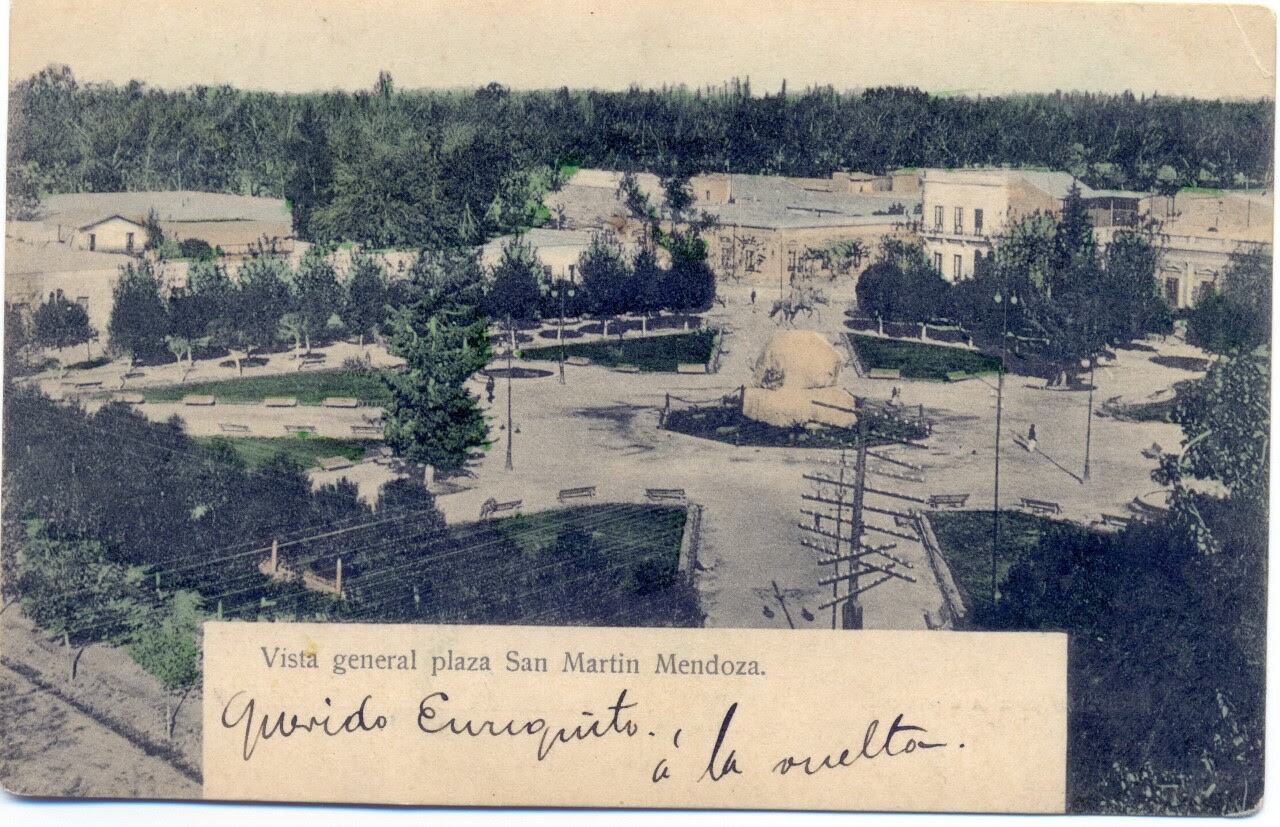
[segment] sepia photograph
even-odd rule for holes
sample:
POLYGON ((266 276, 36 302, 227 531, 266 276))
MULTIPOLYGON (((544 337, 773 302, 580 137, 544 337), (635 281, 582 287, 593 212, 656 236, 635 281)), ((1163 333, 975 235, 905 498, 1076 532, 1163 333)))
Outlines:
POLYGON ((1256 813, 1264 801, 1276 34, 1272 8, 1218 3, 920 2, 393 2, 11 0, 8 56, 0 585, 0 785, 17 798, 268 801, 430 805, 1228 816, 1256 813), (421 761, 451 764, 436 780, 413 778, 421 761))

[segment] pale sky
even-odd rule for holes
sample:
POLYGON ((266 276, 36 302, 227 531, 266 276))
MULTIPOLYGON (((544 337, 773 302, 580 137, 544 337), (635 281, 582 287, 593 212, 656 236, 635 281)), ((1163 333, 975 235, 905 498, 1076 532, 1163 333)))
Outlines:
POLYGON ((775 91, 785 77, 791 90, 822 83, 841 89, 891 84, 914 85, 929 91, 980 94, 1061 89, 1218 97, 1275 97, 1275 20, 1264 6, 1225 5, 1023 2, 752 0, 363 0, 12 0, 10 75, 20 79, 51 63, 69 63, 79 80, 123 83, 134 78, 165 89, 212 83, 284 91, 371 88, 380 69, 389 70, 400 88, 476 86, 495 81, 516 88, 619 88, 680 83, 696 86, 749 76, 756 92, 775 91))

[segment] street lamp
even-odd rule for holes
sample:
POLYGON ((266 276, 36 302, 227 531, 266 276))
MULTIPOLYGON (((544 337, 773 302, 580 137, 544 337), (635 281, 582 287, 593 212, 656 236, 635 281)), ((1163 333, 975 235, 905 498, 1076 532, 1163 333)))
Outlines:
POLYGON ((993 297, 994 302, 1001 307, 1002 315, 1001 358, 998 376, 997 395, 993 505, 993 516, 990 581, 991 600, 993 607, 998 599, 997 586, 997 562, 999 543, 999 469, 1003 386, 1007 360, 1008 309, 1010 305, 1017 305, 1018 297, 1011 293, 1007 302, 998 290, 993 297))
MULTIPOLYGON (((1093 401, 1096 357, 1091 354, 1087 361, 1089 372, 1088 411, 1087 418, 1086 441, 1084 463, 1082 478, 1085 482, 1090 479, 1090 455, 1093 401)), ((1086 360, 1082 360, 1082 368, 1085 364, 1086 360)))
POLYGON ((558 319, 557 340, 559 347, 559 380, 561 384, 565 384, 565 346, 563 337, 564 329, 564 321, 566 313, 566 300, 575 296, 576 290, 572 283, 560 282, 553 281, 549 283, 543 283, 540 287, 542 294, 558 298, 560 306, 558 319))
POLYGON ((507 441, 505 463, 505 470, 513 470, 513 439, 514 431, 513 424, 512 401, 513 358, 516 345, 516 336, 511 314, 507 314, 507 327, 510 338, 507 353, 507 441))

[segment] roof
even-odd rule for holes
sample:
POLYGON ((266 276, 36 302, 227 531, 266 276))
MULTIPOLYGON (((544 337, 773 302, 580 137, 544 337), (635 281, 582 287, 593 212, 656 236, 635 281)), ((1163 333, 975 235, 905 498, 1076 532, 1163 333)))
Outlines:
POLYGON ((118 214, 114 214, 79 227, 80 230, 86 230, 91 228, 113 220, 121 220, 131 224, 140 228, 143 226, 141 222, 118 214))
POLYGON ((1133 191, 1104 189, 1102 190, 1090 190, 1087 195, 1082 195, 1082 197, 1093 199, 1108 198, 1139 200, 1150 197, 1149 193, 1133 191))
POLYGON ((115 215, 141 223, 153 208, 161 221, 229 221, 246 220, 270 222, 291 221, 290 213, 283 199, 194 191, 155 191, 149 192, 75 193, 49 195, 42 202, 42 223, 82 227, 115 215))
POLYGON ((113 271, 135 259, 128 256, 101 252, 94 252, 72 248, 67 245, 54 242, 30 243, 9 236, 6 240, 5 261, 5 274, 11 276, 27 274, 96 271, 113 271))
POLYGON ((908 216, 920 202, 920 194, 899 192, 855 193, 835 192, 807 189, 784 177, 731 174, 729 178, 730 203, 698 206, 725 224, 766 228, 792 228, 858 226, 891 223, 902 219, 904 214, 890 214, 890 209, 899 204, 908 216))

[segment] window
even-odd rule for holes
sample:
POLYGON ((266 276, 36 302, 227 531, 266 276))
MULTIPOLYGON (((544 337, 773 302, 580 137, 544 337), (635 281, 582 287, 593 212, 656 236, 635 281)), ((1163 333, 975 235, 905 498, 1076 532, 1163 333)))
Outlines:
POLYGON ((963 207, 956 207, 954 210, 954 230, 956 234, 963 234, 963 207))
POLYGON ((568 271, 569 280, 572 284, 575 279, 575 273, 576 265, 572 264, 568 264, 568 271))
POLYGON ((943 226, 944 216, 944 207, 940 205, 935 207, 934 212, 934 229, 937 231, 941 231, 943 226))
POLYGON ((126 251, 132 253, 134 246, 134 232, 130 232, 126 234, 126 251))
POLYGON ((96 251, 96 234, 89 234, 89 245, 88 249, 91 251, 96 251))
POLYGON ((933 261, 934 269, 940 274, 941 274, 943 263, 943 258, 942 253, 936 251, 933 255, 933 261))
POLYGON ((1214 288, 1214 283, 1208 280, 1197 285, 1193 293, 1193 304, 1197 305, 1212 295, 1214 288))
POLYGON ((959 281, 962 276, 962 258, 961 254, 955 254, 953 258, 953 279, 959 281))
POLYGON ((1175 277, 1170 277, 1165 279, 1164 286, 1164 290, 1166 302, 1172 307, 1178 307, 1179 283, 1179 279, 1175 277))
POLYGON ((711 201, 711 191, 706 189, 705 194, 705 200, 709 202, 711 201))
POLYGON ((77 296, 76 303, 86 310, 87 313, 89 306, 89 296, 77 296))
POLYGON ((974 231, 975 235, 983 235, 984 215, 982 208, 975 208, 974 213, 974 231))

